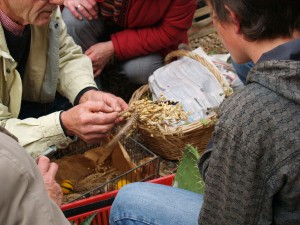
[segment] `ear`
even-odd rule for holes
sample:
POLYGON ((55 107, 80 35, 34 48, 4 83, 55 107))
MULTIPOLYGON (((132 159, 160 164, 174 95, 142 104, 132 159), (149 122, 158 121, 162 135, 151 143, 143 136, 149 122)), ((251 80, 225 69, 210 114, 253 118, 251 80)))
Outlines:
POLYGON ((230 16, 232 23, 234 27, 234 31, 238 34, 240 34, 240 23, 235 13, 226 5, 225 4, 225 9, 229 12, 229 16, 230 16))

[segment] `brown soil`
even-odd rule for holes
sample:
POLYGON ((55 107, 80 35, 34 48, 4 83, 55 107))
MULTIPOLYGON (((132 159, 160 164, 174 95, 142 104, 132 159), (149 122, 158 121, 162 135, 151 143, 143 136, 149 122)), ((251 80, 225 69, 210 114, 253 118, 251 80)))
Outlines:
POLYGON ((220 40, 217 34, 218 33, 212 33, 200 38, 196 38, 189 41, 190 42, 189 44, 192 49, 195 49, 199 47, 202 47, 204 51, 208 54, 221 54, 228 53, 227 49, 224 46, 220 40))

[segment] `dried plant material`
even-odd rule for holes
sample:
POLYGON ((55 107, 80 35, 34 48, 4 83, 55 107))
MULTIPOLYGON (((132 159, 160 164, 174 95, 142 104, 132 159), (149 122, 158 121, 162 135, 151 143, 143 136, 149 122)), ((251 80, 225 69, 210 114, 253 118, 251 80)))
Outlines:
POLYGON ((106 147, 106 149, 113 149, 114 147, 123 137, 128 136, 130 135, 133 127, 135 127, 138 117, 136 113, 129 113, 129 111, 125 111, 120 113, 120 116, 127 118, 127 122, 126 123, 113 137, 107 144, 106 147))
POLYGON ((169 127, 172 127, 181 123, 187 120, 189 113, 184 111, 183 106, 179 103, 166 100, 163 96, 158 100, 156 102, 146 98, 135 101, 131 104, 130 109, 122 114, 123 117, 130 117, 133 113, 137 116, 136 120, 137 126, 144 127, 154 132, 152 133, 158 132, 167 131, 169 127))

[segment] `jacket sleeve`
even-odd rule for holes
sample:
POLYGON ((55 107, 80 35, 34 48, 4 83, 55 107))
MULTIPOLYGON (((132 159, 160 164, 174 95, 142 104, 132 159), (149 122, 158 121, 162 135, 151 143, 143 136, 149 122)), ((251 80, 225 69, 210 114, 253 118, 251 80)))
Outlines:
MULTIPOLYGON (((20 143, 26 150, 29 153, 35 158, 45 151, 51 146, 55 146, 58 148, 66 148, 72 140, 68 137, 66 137, 60 123, 60 118, 59 120, 60 113, 59 111, 36 119, 34 118, 29 118, 22 120, 17 119, 15 114, 14 116, 6 106, 0 103, 0 125, 4 127, 17 137, 20 143)), ((70 36, 66 32, 66 27, 61 18, 59 9, 53 17, 58 21, 60 28, 61 26, 59 37, 60 44, 59 53, 59 72, 58 91, 65 96, 66 96, 72 103, 81 90, 87 87, 92 87, 97 88, 93 78, 92 66, 90 60, 86 56, 81 53, 81 48, 75 44, 70 36)))
POLYGON ((82 54, 82 50, 80 46, 76 45, 72 38, 67 34, 67 28, 65 24, 62 19, 59 9, 57 13, 57 18, 60 24, 60 31, 59 40, 60 44, 59 53, 59 74, 58 91, 70 100, 72 104, 80 91, 88 87, 92 87, 98 89, 94 80, 92 65, 91 61, 86 55, 82 54))
POLYGON ((0 132, 0 170, 2 171, 0 174, 0 179, 3 183, 0 188, 1 189, 0 202, 0 218, 1 224, 8 224, 12 225, 23 224, 49 224, 53 225, 57 224, 62 225, 71 225, 64 216, 60 208, 49 198, 44 186, 43 179, 34 161, 21 147, 16 141, 0 132))
POLYGON ((60 112, 55 112, 45 116, 38 118, 29 118, 21 120, 16 118, 12 118, 11 114, 7 111, 7 107, 1 104, 0 105, 1 117, 7 116, 7 118, 0 121, 0 125, 6 128, 7 130, 18 138, 19 142, 33 158, 37 157, 47 150, 51 146, 55 146, 58 148, 64 148, 68 146, 73 140, 65 136, 64 132, 61 126, 59 117, 60 112))
MULTIPOLYGON (((115 50, 115 55, 118 59, 125 60, 139 56, 144 55, 155 52, 160 52, 166 49, 176 49, 179 42, 183 40, 187 41, 187 31, 191 26, 196 5, 194 0, 174 0, 170 5, 164 16, 161 20, 159 24, 156 24, 150 27, 144 27, 137 29, 127 29, 123 31, 113 34, 111 37, 115 50)), ((141 13, 136 15, 138 16, 142 14, 141 13)))

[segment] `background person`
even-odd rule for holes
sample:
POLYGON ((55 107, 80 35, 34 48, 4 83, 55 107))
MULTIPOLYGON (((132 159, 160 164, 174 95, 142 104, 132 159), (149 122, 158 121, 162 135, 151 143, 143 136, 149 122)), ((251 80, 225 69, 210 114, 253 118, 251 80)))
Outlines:
POLYGON ((163 59, 166 54, 173 50, 177 49, 180 43, 188 43, 187 31, 191 26, 192 23, 197 1, 193 0, 146 0, 142 1, 124 0, 113 1, 107 0, 64 0, 63 17, 68 29, 68 33, 72 36, 76 43, 80 45, 87 56, 91 59, 95 77, 99 75, 103 69, 112 58, 115 58, 117 67, 117 73, 125 76, 134 84, 146 84, 150 75, 157 69, 163 65, 163 59))
POLYGON ((136 183, 128 184, 120 190, 112 206, 110 217, 110 224, 132 224, 179 224, 199 224, 203 225, 222 224, 238 225, 269 224, 300 224, 300 116, 300 40, 299 36, 300 26, 300 1, 296 0, 287 1, 279 0, 207 0, 208 5, 212 8, 212 19, 222 41, 236 63, 242 64, 251 61, 255 63, 247 76, 248 84, 223 102, 219 110, 219 118, 214 131, 212 147, 203 154, 199 162, 199 168, 205 183, 205 190, 202 203, 200 196, 188 199, 190 192, 182 190, 179 198, 183 201, 177 202, 177 188, 158 186, 148 183, 136 183), (185 217, 183 213, 173 213, 172 210, 186 206, 191 210, 200 210, 197 206, 202 204, 199 217, 192 213, 185 217), (157 189, 165 189, 164 195, 157 196, 157 189), (182 198, 184 194, 187 199, 182 198))
POLYGON ((108 135, 112 127, 120 120, 118 113, 126 108, 127 104, 122 99, 108 93, 98 91, 93 78, 92 66, 89 58, 82 54, 80 46, 76 45, 72 39, 67 33, 60 12, 58 5, 62 4, 62 0, 37 1, 31 0, 2 0, 0 4, 0 56, 1 60, 0 69, 0 124, 16 136, 23 147, 35 157, 39 155, 51 146, 62 148, 67 146, 73 136, 77 136, 87 142, 95 142, 108 135))

